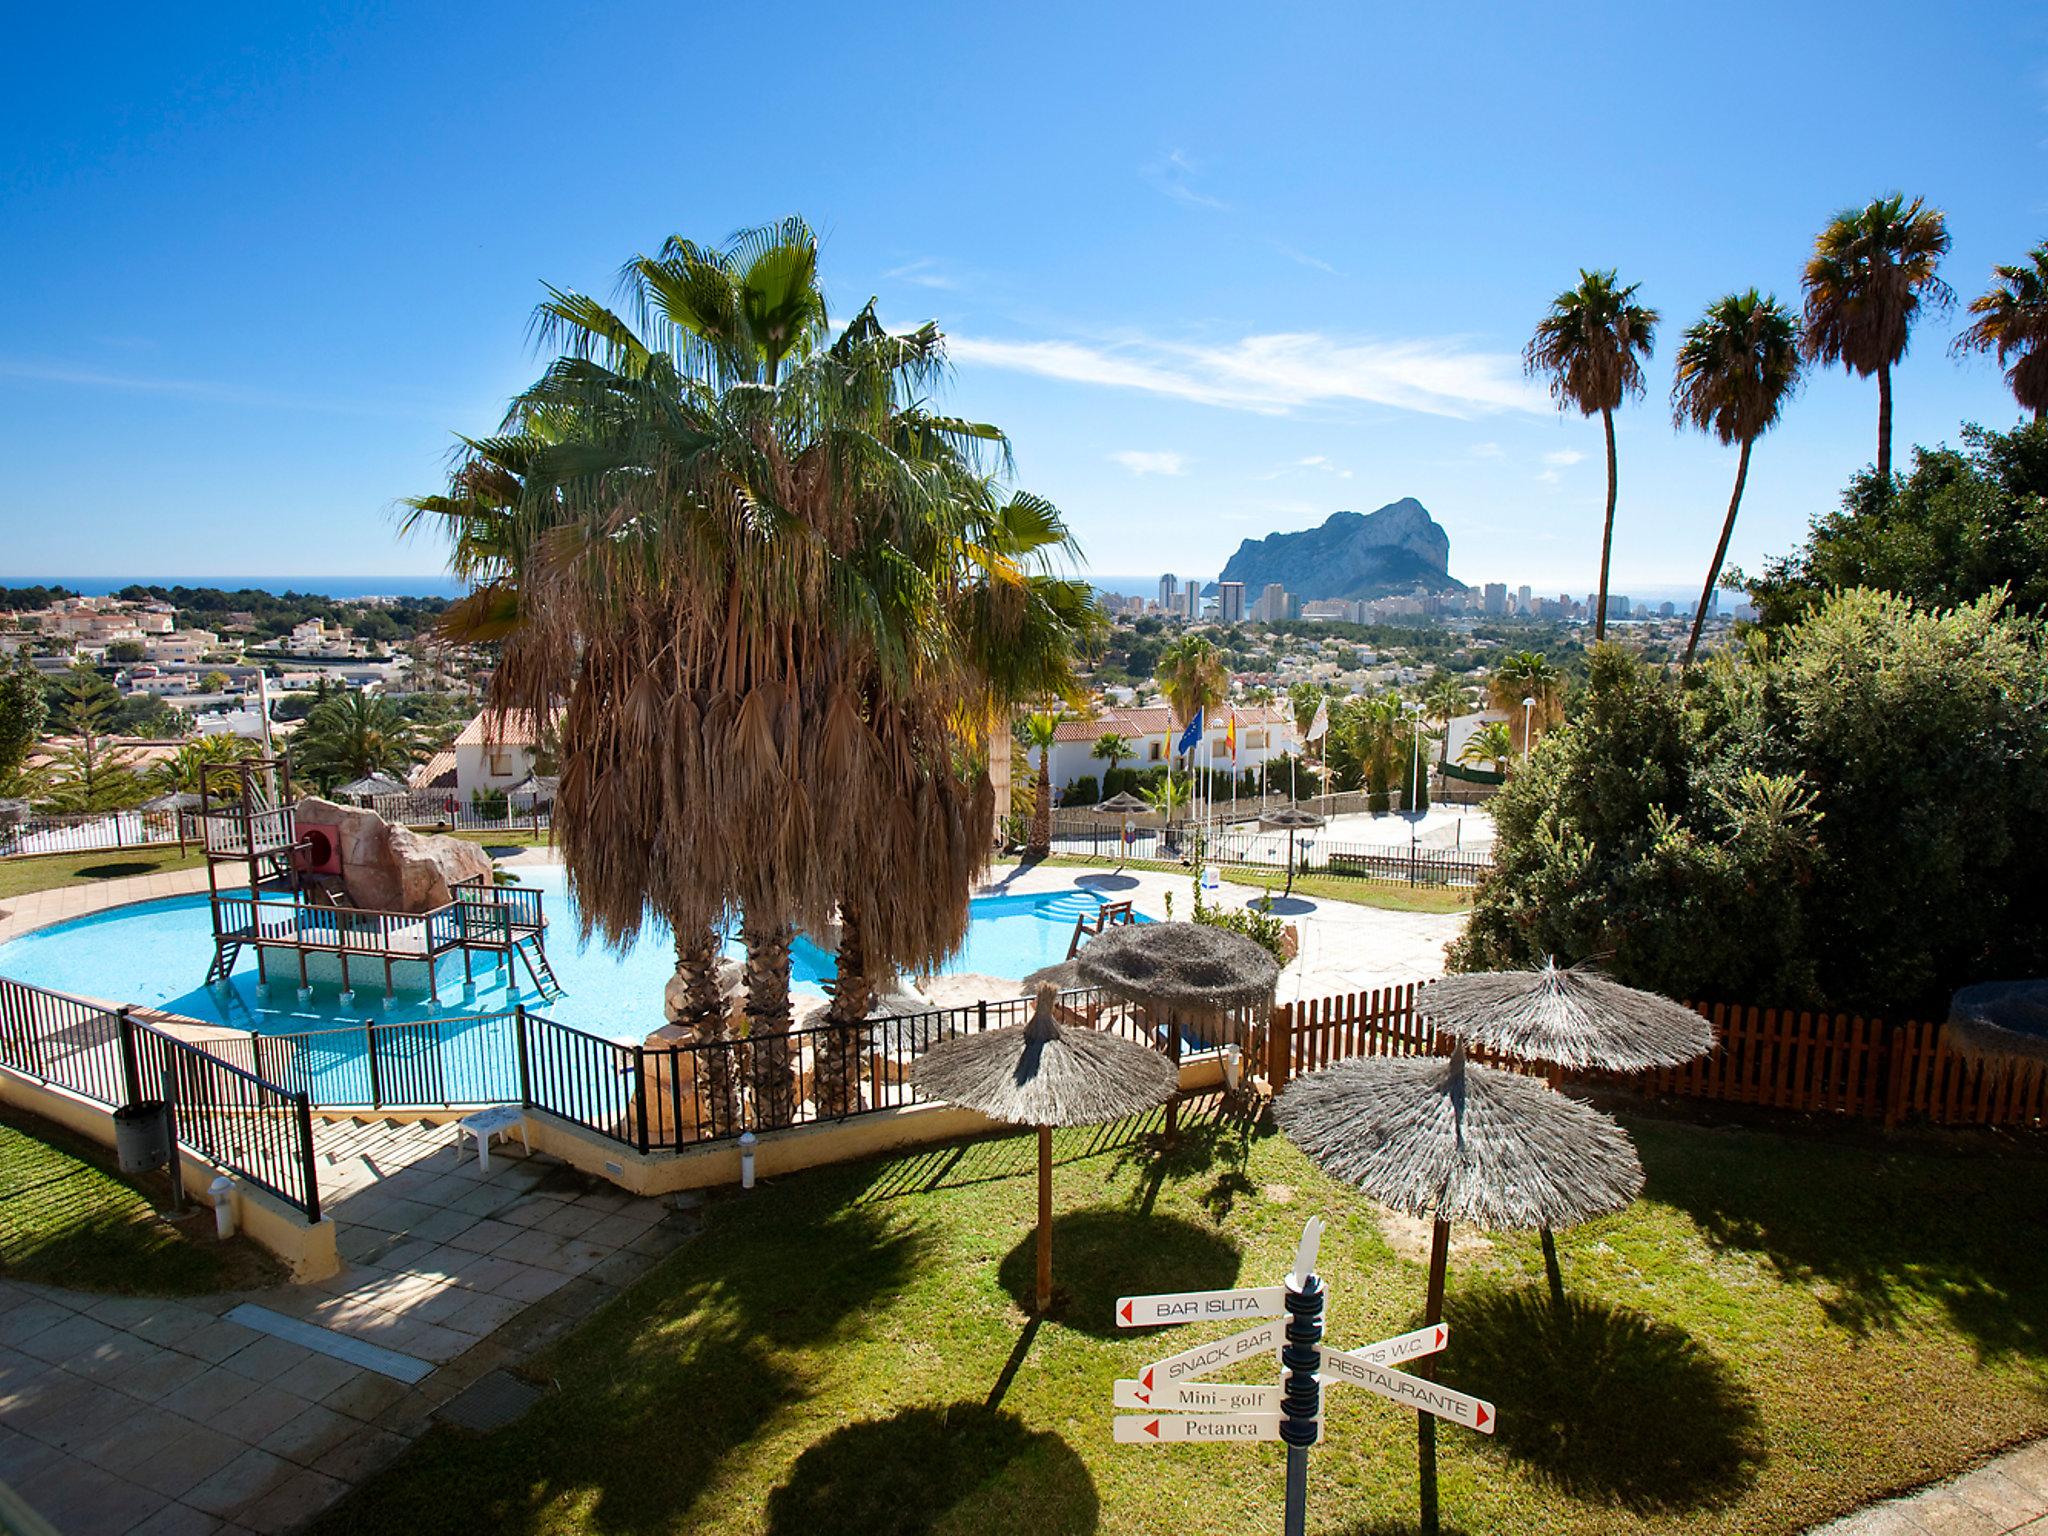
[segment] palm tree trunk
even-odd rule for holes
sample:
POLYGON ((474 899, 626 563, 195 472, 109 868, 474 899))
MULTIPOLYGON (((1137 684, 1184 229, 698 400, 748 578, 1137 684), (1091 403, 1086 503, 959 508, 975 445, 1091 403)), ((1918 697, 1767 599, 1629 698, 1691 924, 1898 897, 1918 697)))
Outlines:
POLYGON ((747 957, 745 975, 749 1029, 749 1071, 757 1124, 765 1129, 793 1122, 797 1098, 791 1051, 790 977, 792 930, 788 921, 756 923, 749 918, 744 930, 747 957))
POLYGON ((1615 435, 1611 409, 1603 409, 1602 416, 1605 435, 1607 478, 1607 493, 1595 620, 1595 640, 1603 640, 1608 603, 1611 544, 1617 497, 1618 468, 1615 435))
POLYGON ((1893 410, 1890 367, 1887 362, 1878 368, 1879 406, 1877 472, 1881 485, 1888 495, 1891 479, 1891 449, 1893 410))
POLYGON ((1754 439, 1744 438, 1741 447, 1734 487, 1718 543, 1694 618, 1682 668, 1689 669, 1693 662, 1701 634, 1705 615, 1721 570, 1736 521, 1744 488, 1754 439))
POLYGON ((1037 795, 1033 816, 1032 831, 1026 851, 1027 857, 1042 858, 1049 855, 1052 825, 1052 809, 1049 774, 1049 748, 1041 748, 1037 780, 1037 795))
POLYGON ((730 1134, 740 1129, 739 1095, 734 1053, 730 1047, 726 1002, 719 985, 720 942, 716 929, 705 927, 688 934, 678 933, 675 942, 678 974, 684 978, 683 1008, 678 1021, 692 1032, 693 1043, 704 1048, 693 1052, 697 1114, 714 1134, 730 1134))
POLYGON ((818 1037, 814 1050, 813 1097, 820 1118, 841 1118, 860 1109, 860 1073, 858 1067, 866 1019, 873 1006, 875 986, 869 970, 858 911, 850 902, 841 904, 840 933, 832 998, 826 1013, 827 1032, 818 1037))

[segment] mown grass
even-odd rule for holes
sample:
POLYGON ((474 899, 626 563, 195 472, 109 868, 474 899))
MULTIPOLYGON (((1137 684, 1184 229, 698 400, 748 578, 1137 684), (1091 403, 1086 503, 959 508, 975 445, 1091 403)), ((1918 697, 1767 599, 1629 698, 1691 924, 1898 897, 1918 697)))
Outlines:
MULTIPOLYGON (((1338 875, 1298 872, 1293 883, 1293 894, 1314 899, 1335 900, 1384 910, 1438 914, 1469 911, 1474 893, 1469 889, 1386 884, 1338 875)), ((1054 867, 1124 869, 1190 876, 1189 866, 1176 862, 1134 860, 1055 854, 1039 862, 1054 867)), ((1278 894, 1287 886, 1285 871, 1224 864, 1219 871, 1225 883, 1278 894)))
MULTIPOLYGON (((520 1422, 484 1437, 438 1429, 324 1520, 319 1531, 708 1533, 789 1536, 1197 1531, 1262 1536, 1279 1527, 1282 1457, 1277 1446, 1120 1447, 1110 1442, 1111 1380, 1214 1331, 1119 1336, 1109 1321, 1117 1293, 1272 1282, 1285 1270, 1305 1216, 1329 1217, 1321 1270, 1333 1288, 1331 1339, 1347 1346, 1415 1323, 1425 1280, 1415 1233, 1325 1178, 1275 1134, 1201 1117, 1164 1158, 1126 1127, 1058 1135, 1055 1315, 1033 1324, 1018 1305, 1030 1282, 1031 1138, 1013 1137, 793 1176, 713 1201, 700 1236, 533 1366, 555 1389, 520 1422)), ((1551 1306, 1533 1236, 1469 1237, 1454 1250, 1442 1377, 1498 1404, 1495 1438, 1446 1427, 1440 1438, 1446 1531, 1791 1533, 1878 1496, 1953 1472, 1984 1453, 2048 1429, 2048 1273, 2038 1262, 2048 1156, 1979 1139, 1910 1145, 1853 1132, 1776 1133, 1629 1116, 1649 1178, 1646 1198, 1626 1213, 1559 1236, 1570 1303, 1551 1306)), ((1311 1531, 1359 1536, 1414 1528, 1414 1421, 1378 1399, 1337 1389, 1310 1475, 1311 1531)))
POLYGON ((0 899, 49 889, 201 867, 205 857, 195 849, 181 855, 174 845, 169 848, 151 847, 0 859, 0 899))
POLYGON ((156 1206, 169 1200, 168 1180, 158 1175, 152 1188, 122 1178, 103 1149, 39 1120, 11 1110, 0 1110, 0 1275, 79 1289, 155 1295, 190 1295, 280 1282, 283 1272, 260 1250, 239 1237, 223 1245, 214 1235, 211 1213, 200 1209, 176 1225, 157 1219, 156 1206))

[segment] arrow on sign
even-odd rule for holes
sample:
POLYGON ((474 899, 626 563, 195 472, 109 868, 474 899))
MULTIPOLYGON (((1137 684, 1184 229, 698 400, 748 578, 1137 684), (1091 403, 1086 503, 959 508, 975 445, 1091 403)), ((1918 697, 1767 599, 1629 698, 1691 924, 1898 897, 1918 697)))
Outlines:
POLYGON ((1347 1353, 1370 1364, 1387 1367, 1439 1352, 1445 1348, 1448 1335, 1448 1326, 1439 1323, 1356 1348, 1347 1353))
POLYGON ((1136 1380, 1118 1379, 1113 1386, 1113 1405, 1120 1408, 1135 1408, 1153 1411, 1280 1412, 1282 1391, 1276 1386, 1195 1382, 1155 1386, 1150 1371, 1136 1380))
MULTIPOLYGON (((1223 1414, 1118 1415, 1112 1423, 1115 1442, 1129 1444, 1206 1443, 1279 1440, 1282 1415, 1276 1412, 1223 1414)), ((1320 1420, 1316 1426, 1320 1437, 1320 1420)))
POLYGON ((1282 1285, 1234 1290, 1204 1291, 1137 1296, 1120 1298, 1115 1307, 1115 1318, 1120 1327, 1145 1327, 1202 1321, 1283 1316, 1285 1308, 1285 1289, 1282 1285))
POLYGON ((1174 1384, 1195 1379, 1242 1360, 1276 1354, 1284 1342, 1285 1324, 1278 1321, 1267 1321, 1230 1337, 1194 1347, 1149 1365, 1140 1374, 1140 1380, 1156 1376, 1161 1383, 1174 1384))
POLYGON ((1440 1417, 1489 1435, 1494 1433, 1497 1415, 1493 1404, 1406 1373, 1384 1369, 1351 1352, 1328 1349, 1323 1350, 1323 1375, 1326 1383, 1348 1382, 1403 1406, 1440 1417))

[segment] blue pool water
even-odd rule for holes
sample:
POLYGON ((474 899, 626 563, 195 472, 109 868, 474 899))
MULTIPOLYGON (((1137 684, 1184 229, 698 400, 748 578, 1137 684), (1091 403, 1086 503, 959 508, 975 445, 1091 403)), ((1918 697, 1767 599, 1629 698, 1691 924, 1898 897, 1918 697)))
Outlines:
MULTIPOLYGON (((652 923, 626 953, 576 942, 578 923, 559 866, 520 869, 520 884, 542 891, 549 920, 548 955, 564 993, 543 1005, 523 969, 507 974, 479 954, 473 991, 465 992, 461 955, 442 956, 437 974, 441 1000, 437 1008, 418 981, 383 999, 381 966, 361 964, 353 1003, 341 1005, 338 981, 315 979, 311 1000, 298 1000, 295 975, 283 974, 261 989, 253 956, 245 952, 226 988, 208 988, 203 980, 212 951, 208 904, 204 894, 125 907, 45 928, 0 946, 0 976, 86 997, 158 1008, 194 1019, 272 1035, 326 1029, 373 1020, 380 1024, 505 1010, 520 1001, 556 1020, 601 1036, 638 1041, 662 1023, 661 997, 675 962, 667 928, 652 923)), ((1094 914, 1103 898, 1085 890, 976 898, 965 949, 945 970, 1015 978, 1064 958, 1077 916, 1094 914)), ((793 948, 793 987, 799 993, 816 997, 833 970, 830 955, 800 938, 793 948)))

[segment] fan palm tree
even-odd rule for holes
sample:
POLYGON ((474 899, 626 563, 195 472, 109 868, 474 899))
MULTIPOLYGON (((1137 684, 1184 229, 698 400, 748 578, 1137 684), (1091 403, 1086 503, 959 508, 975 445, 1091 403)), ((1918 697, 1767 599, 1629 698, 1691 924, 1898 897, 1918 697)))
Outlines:
POLYGON ((1394 809, 1394 793, 1404 781, 1409 730, 1400 695, 1394 691, 1378 697, 1359 699, 1348 712, 1344 725, 1355 750, 1360 781, 1375 808, 1381 795, 1387 796, 1387 809, 1394 809))
POLYGON ((1514 742, 1505 722, 1491 721, 1481 725, 1466 742, 1459 752, 1459 762, 1464 763, 1490 762, 1495 772, 1503 772, 1515 754, 1514 742))
POLYGON ((1184 729, 1201 713, 1223 702, 1228 693, 1229 676, 1220 652, 1212 641, 1203 635, 1182 634, 1163 649, 1155 670, 1155 679, 1168 704, 1176 727, 1184 729))
POLYGON ((424 754, 420 730, 391 700, 363 691, 349 691, 330 698, 312 709, 291 744, 295 773, 324 788, 340 782, 382 773, 402 778, 424 754))
POLYGON ((1641 398, 1645 388, 1643 364, 1651 352, 1659 312, 1635 301, 1639 284, 1620 285, 1615 270, 1582 271, 1578 285, 1556 296, 1524 352, 1525 368, 1530 375, 1543 377, 1560 409, 1577 409, 1582 416, 1601 415, 1605 439, 1607 486, 1594 638, 1604 638, 1612 540, 1618 484, 1613 412, 1628 398, 1641 398))
POLYGON ((1135 749, 1129 737, 1117 732, 1106 732, 1099 736, 1091 751, 1091 757, 1105 761, 1108 765, 1104 771, 1103 788, 1106 795, 1109 791, 1108 781, 1120 763, 1133 757, 1135 749))
POLYGON ((1061 720, 1056 712, 1038 711, 1025 716, 1021 726, 1025 745, 1037 752, 1033 817, 1026 849, 1026 858, 1045 858, 1050 852, 1052 817, 1052 794, 1050 778, 1050 752, 1055 742, 1061 720))
POLYGON ((1953 342, 1954 351, 1994 352, 2018 404, 2039 422, 2048 418, 2048 243, 2036 246, 2025 263, 1995 266, 1993 284, 1969 304, 1969 312, 1977 317, 1953 342))
POLYGON ((1879 389, 1877 474, 1880 485, 1890 486, 1893 406, 1891 370, 1906 355, 1911 326, 1923 303, 1946 308, 1953 296, 1936 272, 1951 243, 1943 212, 1896 193, 1837 213, 1821 231, 1804 271, 1803 349, 1811 362, 1841 364, 1860 377, 1877 376, 1879 389))
POLYGON ((1423 699, 1423 707, 1426 718, 1439 724, 1441 728, 1440 764, 1448 762, 1449 729, 1452 722, 1470 708, 1470 696, 1466 687, 1450 675, 1437 677, 1430 685, 1423 699))
POLYGON ((1507 728, 1513 751, 1524 752, 1533 749, 1534 740, 1563 718, 1563 676, 1540 651, 1527 650, 1506 653, 1485 686, 1489 706, 1510 716, 1507 728))
POLYGON ((1798 325, 1790 310, 1753 288, 1713 300, 1700 320, 1685 332, 1677 357, 1672 398, 1675 424, 1713 433, 1724 446, 1740 444, 1734 487, 1692 625, 1682 665, 1690 669, 1739 510, 1755 440, 1776 423, 1798 385, 1801 368, 1798 325))

